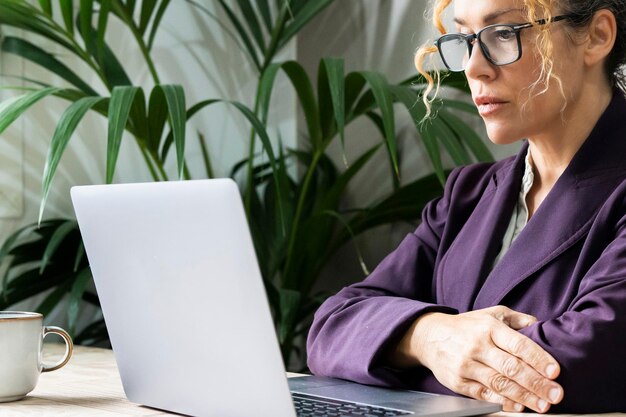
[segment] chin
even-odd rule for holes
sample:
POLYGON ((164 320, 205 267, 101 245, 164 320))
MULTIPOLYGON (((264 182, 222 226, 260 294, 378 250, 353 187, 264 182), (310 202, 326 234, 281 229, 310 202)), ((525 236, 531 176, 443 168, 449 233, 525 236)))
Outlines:
POLYGON ((491 142, 497 145, 507 145, 512 144, 518 141, 524 137, 524 136, 507 128, 501 124, 497 124, 486 122, 486 126, 487 132, 488 137, 491 142))

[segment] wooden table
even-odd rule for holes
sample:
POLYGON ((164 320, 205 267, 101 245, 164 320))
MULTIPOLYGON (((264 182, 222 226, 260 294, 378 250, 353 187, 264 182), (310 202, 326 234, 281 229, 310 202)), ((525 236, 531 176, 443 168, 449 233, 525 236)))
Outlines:
MULTIPOLYGON (((112 350, 77 346, 76 345, 73 357, 65 367, 59 370, 41 375, 36 389, 21 401, 0 404, 0 417, 22 416, 35 417, 39 416, 52 417, 57 416, 72 417, 76 416, 85 417, 99 416, 103 417, 124 416, 155 416, 176 415, 131 403, 125 397, 112 350)), ((64 345, 46 344, 44 351, 44 359, 48 363, 61 356, 64 350, 64 345)), ((491 414, 490 417, 520 417, 522 414, 506 413, 491 414)), ((614 413, 603 416, 626 416, 626 414, 614 413)), ((526 413, 522 416, 536 416, 537 414, 526 413)))

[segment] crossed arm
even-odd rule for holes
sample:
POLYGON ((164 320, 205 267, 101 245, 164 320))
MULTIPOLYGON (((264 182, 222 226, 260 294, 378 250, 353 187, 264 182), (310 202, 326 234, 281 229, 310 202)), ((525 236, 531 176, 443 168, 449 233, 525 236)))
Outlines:
POLYGON ((429 369, 441 384, 456 393, 503 404, 505 411, 520 411, 524 406, 535 411, 605 412, 626 410, 626 363, 621 357, 626 348, 626 228, 619 224, 615 238, 585 275, 579 287, 577 297, 562 315, 539 323, 534 317, 499 306, 460 314, 452 308, 436 304, 432 283, 423 276, 431 277, 441 230, 441 213, 448 205, 445 194, 443 199, 426 208, 422 225, 402 242, 399 249, 386 258, 365 281, 346 288, 328 300, 317 313, 308 340, 309 366, 314 373, 351 379, 362 383, 411 387, 412 375, 429 369), (425 274, 417 278, 415 270, 425 274))

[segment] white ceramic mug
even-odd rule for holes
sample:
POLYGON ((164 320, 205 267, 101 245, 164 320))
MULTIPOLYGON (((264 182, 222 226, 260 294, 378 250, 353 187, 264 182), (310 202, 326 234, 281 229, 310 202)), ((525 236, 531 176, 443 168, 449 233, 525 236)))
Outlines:
POLYGON ((34 389, 36 385, 40 372, 49 372, 60 368, 68 362, 72 354, 73 346, 71 338, 67 332, 61 328, 49 326, 43 326, 43 317, 40 313, 0 311, 0 402, 7 402, 21 399, 34 389), (57 363, 50 366, 42 363, 42 354, 43 338, 50 333, 58 334, 63 338, 66 345, 65 356, 57 363))

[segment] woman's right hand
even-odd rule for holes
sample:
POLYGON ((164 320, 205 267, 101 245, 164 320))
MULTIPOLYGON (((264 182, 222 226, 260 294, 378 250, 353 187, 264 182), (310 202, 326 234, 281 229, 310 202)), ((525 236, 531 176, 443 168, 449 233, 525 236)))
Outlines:
POLYGON ((525 406, 541 414, 563 399, 563 388, 553 380, 559 375, 560 368, 556 360, 532 340, 516 331, 537 321, 535 317, 514 311, 503 305, 456 315, 437 313, 428 313, 417 319, 387 358, 390 365, 403 367, 420 364, 429 368, 440 383, 457 393, 473 398, 502 404, 504 411, 523 411, 525 406))

